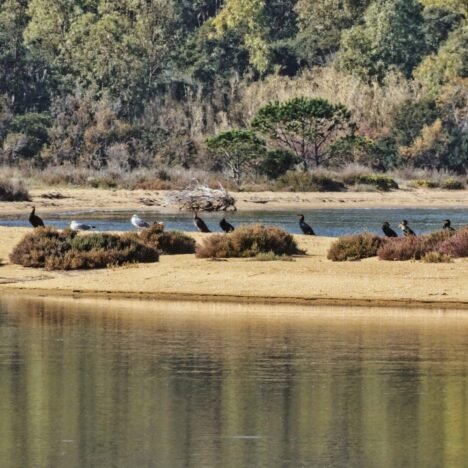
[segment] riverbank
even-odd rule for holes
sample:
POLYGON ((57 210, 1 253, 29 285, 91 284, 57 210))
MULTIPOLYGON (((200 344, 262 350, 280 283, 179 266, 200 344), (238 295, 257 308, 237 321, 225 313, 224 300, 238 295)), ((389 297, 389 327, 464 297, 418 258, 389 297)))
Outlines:
MULTIPOLYGON (((0 293, 46 296, 90 297, 184 300, 331 305, 384 306, 468 309, 468 291, 466 284, 467 258, 447 264, 428 264, 417 262, 384 262, 374 258, 356 262, 335 263, 327 260, 326 254, 333 238, 296 236, 299 246, 307 251, 307 255, 290 261, 257 261, 249 259, 233 259, 218 261, 198 259, 191 255, 161 256, 160 262, 152 264, 142 264, 101 270, 61 272, 40 270, 9 264, 7 260, 12 248, 30 228, 0 228, 0 257, 4 261, 0 269, 0 293)), ((199 241, 206 235, 190 233, 199 241)))
MULTIPOLYGON (((265 210, 293 210, 327 208, 399 208, 403 207, 436 208, 444 207, 459 208, 468 208, 468 190, 454 191, 431 189, 410 189, 387 192, 247 192, 231 193, 236 199, 237 209, 242 211, 265 210)), ((30 190, 31 202, 0 202, 0 215, 11 216, 27 213, 31 205, 35 205, 39 213, 55 213, 90 211, 124 211, 171 212, 178 211, 177 207, 166 205, 165 200, 168 192, 160 191, 78 188, 46 188, 30 190)))

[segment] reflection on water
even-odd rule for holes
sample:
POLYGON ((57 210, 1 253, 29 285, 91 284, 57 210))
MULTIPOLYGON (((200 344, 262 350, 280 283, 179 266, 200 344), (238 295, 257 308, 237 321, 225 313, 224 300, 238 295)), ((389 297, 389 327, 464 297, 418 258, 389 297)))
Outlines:
POLYGON ((85 300, 64 302, 4 298, 0 300, 0 463, 1 467, 293 467, 306 466, 355 467, 465 467, 468 459, 468 362, 468 317, 461 312, 359 310, 351 309, 231 306, 217 304, 110 302, 85 300))

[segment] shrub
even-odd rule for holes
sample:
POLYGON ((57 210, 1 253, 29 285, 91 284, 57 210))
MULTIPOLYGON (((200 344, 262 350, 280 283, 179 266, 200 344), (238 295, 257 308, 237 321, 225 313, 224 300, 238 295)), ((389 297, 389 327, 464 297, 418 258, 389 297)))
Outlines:
POLYGON ((28 192, 21 182, 15 183, 5 180, 0 180, 0 201, 30 201, 30 197, 28 192))
POLYGON ((215 234, 205 238, 202 245, 197 245, 196 250, 196 256, 199 258, 223 258, 236 257, 241 258, 254 257, 260 254, 291 255, 303 253, 298 247, 292 235, 276 227, 265 227, 261 225, 255 225, 251 226, 242 226, 238 228, 234 232, 227 234, 215 234))
POLYGON ((259 171, 270 179, 275 179, 281 176, 291 169, 297 163, 297 159, 295 155, 288 151, 279 149, 277 150, 269 151, 265 156, 259 167, 259 171))
POLYGON ((443 253, 457 258, 468 257, 468 228, 464 228, 454 234, 443 242, 440 247, 440 251, 443 253))
POLYGON ((276 187, 284 190, 302 192, 337 192, 344 191, 345 187, 343 183, 332 178, 330 175, 321 173, 317 174, 311 174, 310 172, 300 171, 289 171, 279 178, 276 187))
POLYGON ((157 250, 141 242, 135 234, 125 234, 121 235, 96 233, 89 235, 79 235, 75 232, 67 230, 61 232, 51 228, 38 228, 23 238, 10 254, 10 260, 14 263, 27 267, 44 268, 51 270, 67 270, 101 268, 128 263, 146 263, 158 261, 159 254, 157 250))
POLYGON ((442 253, 440 252, 432 251, 427 253, 422 257, 422 261, 426 263, 448 263, 452 262, 452 258, 448 255, 442 253))
POLYGON ((387 176, 379 175, 358 175, 354 177, 347 177, 344 183, 351 184, 356 184, 372 186, 381 191, 388 191, 399 188, 398 184, 391 178, 387 176))
POLYGON ((425 179, 418 179, 414 181, 412 185, 415 185, 416 187, 427 188, 437 188, 439 187, 439 183, 437 181, 425 179))
POLYGON ((450 178, 442 182, 441 187, 442 189, 451 190, 462 190, 465 188, 464 187, 463 183, 458 180, 450 178))
POLYGON ((392 261, 419 260, 426 254, 430 252, 438 252, 444 241, 450 238, 453 234, 452 232, 444 231, 440 231, 428 235, 420 236, 414 236, 392 239, 387 239, 385 243, 380 247, 377 253, 380 259, 392 261))
POLYGON ((373 257, 377 255, 377 251, 384 241, 381 237, 368 233, 356 234, 358 235, 345 236, 340 238, 332 244, 327 254, 327 258, 333 261, 357 260, 365 258, 373 257))
POLYGON ((194 253, 196 243, 193 238, 183 233, 175 231, 170 231, 164 232, 164 226, 161 224, 156 224, 144 230, 140 234, 141 240, 147 245, 160 250, 164 254, 187 254, 194 253))

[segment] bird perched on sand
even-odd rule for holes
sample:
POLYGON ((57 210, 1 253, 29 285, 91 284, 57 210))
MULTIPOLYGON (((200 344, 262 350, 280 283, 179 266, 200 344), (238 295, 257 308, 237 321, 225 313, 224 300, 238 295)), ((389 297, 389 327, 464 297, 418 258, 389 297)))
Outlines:
POLYGON ((451 221, 448 219, 447 218, 444 222, 443 226, 443 230, 445 231, 454 232, 455 230, 451 225, 451 221))
POLYGON ((29 216, 29 221, 34 228, 39 227, 44 227, 44 225, 43 221, 40 217, 35 214, 35 205, 34 207, 33 205, 32 210, 29 216))
POLYGON ((383 223, 382 228, 383 231, 386 237, 398 237, 397 233, 391 228, 389 222, 388 223, 387 221, 383 223))
POLYGON ((299 216, 299 225, 304 235, 315 235, 315 233, 310 225, 305 222, 304 220, 304 216, 305 215, 301 214, 296 215, 299 216))
POLYGON ((408 226, 408 221, 406 220, 402 220, 399 226, 403 233, 405 237, 414 236, 416 236, 415 232, 408 226))
POLYGON ((93 229, 95 229, 95 226, 91 225, 90 225, 73 220, 70 224, 70 229, 74 231, 85 231, 93 229))
POLYGON ((198 231, 202 232, 203 233, 209 233, 211 232, 204 221, 199 217, 198 218, 198 213, 196 210, 194 213, 193 222, 198 231))
POLYGON ((226 233, 233 232, 235 229, 233 225, 226 221, 225 217, 223 217, 220 222, 219 225, 224 232, 226 233))
POLYGON ((142 229, 150 227, 150 225, 149 223, 145 221, 137 215, 136 214, 133 214, 132 218, 131 216, 131 224, 137 228, 138 229, 142 229))

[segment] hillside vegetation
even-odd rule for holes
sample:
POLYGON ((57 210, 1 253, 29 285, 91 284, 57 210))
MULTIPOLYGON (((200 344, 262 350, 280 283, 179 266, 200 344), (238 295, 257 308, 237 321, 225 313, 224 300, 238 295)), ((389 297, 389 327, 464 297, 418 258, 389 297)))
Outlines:
MULTIPOLYGON (((294 189, 295 172, 339 172, 350 166, 368 169, 368 173, 420 169, 430 173, 447 173, 464 183, 468 159, 468 6, 464 0, 124 0, 5 0, 0 3, 0 165, 27 174, 41 174, 46 182, 114 186, 133 174, 132 187, 162 189, 177 186, 177 177, 196 177, 208 183, 217 180, 235 188, 258 186, 294 189), (272 182, 283 177, 281 185, 272 182)), ((424 175, 418 186, 436 184, 424 175)))

